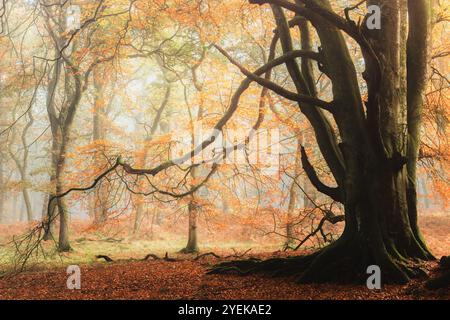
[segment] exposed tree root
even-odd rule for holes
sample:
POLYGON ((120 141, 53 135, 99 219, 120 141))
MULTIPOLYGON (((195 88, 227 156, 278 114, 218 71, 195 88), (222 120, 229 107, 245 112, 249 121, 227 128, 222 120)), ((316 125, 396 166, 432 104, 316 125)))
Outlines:
POLYGON ((178 252, 182 254, 187 254, 198 253, 199 251, 199 249, 197 248, 188 248, 186 247, 182 249, 178 252))
POLYGON ((426 288, 429 289, 433 290, 443 288, 450 287, 450 256, 443 256, 440 261, 440 266, 444 271, 445 269, 444 273, 437 277, 430 280, 426 283, 426 288))
POLYGON ((445 271, 447 272, 438 277, 434 278, 430 280, 426 283, 426 288, 429 289, 433 290, 443 288, 450 288, 450 271, 445 271))
POLYGON ((168 255, 168 252, 166 252, 164 258, 162 260, 171 262, 175 262, 179 260, 172 258, 171 259, 168 255))
POLYGON ((441 256, 440 262, 440 266, 445 269, 450 269, 450 256, 443 256, 442 258, 441 256))
POLYGON ((161 258, 156 255, 151 253, 146 255, 144 258, 140 259, 133 259, 135 258, 125 259, 113 260, 113 259, 106 255, 98 255, 97 254, 96 259, 103 259, 107 262, 120 262, 139 261, 146 261, 150 259, 151 258, 154 260, 161 260, 171 262, 181 261, 181 260, 169 257, 167 251, 164 256, 165 257, 161 258))
POLYGON ((213 252, 209 252, 207 253, 202 254, 198 255, 195 259, 194 257, 194 261, 196 261, 204 257, 209 256, 213 256, 218 259, 221 259, 221 256, 218 255, 213 252))
POLYGON ((154 254, 150 253, 151 254, 147 254, 142 260, 142 261, 146 261, 150 259, 151 257, 154 260, 160 260, 161 258, 154 254))
POLYGON ((262 273, 272 276, 292 276, 296 277, 299 283, 322 283, 326 282, 347 283, 364 283, 370 275, 366 273, 368 265, 377 265, 381 268, 382 283, 405 283, 411 278, 426 276, 425 271, 421 268, 420 263, 416 262, 411 259, 403 259, 406 261, 401 261, 388 254, 386 250, 370 256, 359 246, 358 242, 351 242, 341 239, 327 247, 314 253, 309 255, 263 260, 255 259, 239 260, 220 263, 209 270, 207 274, 237 273, 241 275, 247 275, 253 273, 262 273))
POLYGON ((113 262, 114 260, 108 256, 106 255, 98 255, 97 254, 96 259, 103 259, 107 262, 113 262))
POLYGON ((254 258, 250 258, 245 260, 239 260, 223 262, 211 268, 207 273, 210 274, 221 274, 231 272, 236 272, 243 275, 247 274, 260 272, 275 276, 287 276, 297 272, 300 266, 305 265, 305 266, 313 259, 313 255, 308 256, 301 256, 282 258, 274 258, 266 260, 262 260, 254 258))
POLYGON ((253 249, 249 248, 251 249, 248 249, 242 253, 238 253, 237 251, 233 249, 233 250, 235 253, 231 255, 223 256, 221 256, 213 252, 209 252, 201 254, 198 254, 196 258, 192 259, 195 261, 207 256, 213 256, 218 259, 240 258, 241 258, 250 252, 253 249))

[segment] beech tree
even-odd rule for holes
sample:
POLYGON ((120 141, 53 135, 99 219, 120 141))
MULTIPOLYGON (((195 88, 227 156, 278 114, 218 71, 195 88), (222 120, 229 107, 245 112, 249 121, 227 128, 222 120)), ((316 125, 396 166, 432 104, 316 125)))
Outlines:
MULTIPOLYGON (((302 154, 303 167, 314 186, 321 192, 344 205, 345 211, 345 229, 339 240, 312 255, 281 260, 273 260, 257 263, 233 262, 244 271, 257 270, 273 270, 283 273, 299 273, 301 282, 316 282, 336 280, 352 280, 364 276, 367 266, 374 264, 380 266, 385 282, 405 282, 421 273, 415 262, 433 259, 420 233, 417 222, 416 168, 419 148, 421 111, 427 71, 427 54, 430 20, 430 2, 423 0, 385 0, 367 1, 367 5, 377 5, 381 10, 381 29, 368 30, 366 23, 368 17, 356 24, 351 18, 351 8, 345 9, 345 19, 333 11, 329 1, 300 0, 293 2, 281 0, 266 1, 250 0, 255 4, 270 4, 276 23, 285 65, 297 92, 288 91, 275 83, 264 81, 256 74, 244 71, 249 78, 287 98, 299 102, 299 107, 313 127, 319 148, 336 182, 336 186, 328 186, 320 181, 304 150, 302 154), (320 41, 319 52, 302 52, 302 68, 294 58, 294 41, 290 29, 303 19, 307 19, 317 34, 320 41), (316 60, 320 69, 331 80, 333 87, 333 99, 330 103, 315 98, 311 71, 304 64, 305 59, 316 60), (367 97, 362 96, 355 67, 344 37, 349 37, 359 45, 365 61, 364 80, 367 86, 367 97), (324 113, 331 114, 339 131, 334 131, 329 119, 324 113), (286 18, 286 11, 293 12, 296 17, 289 22, 286 18), (406 44, 402 35, 407 26, 408 33, 406 44)), ((224 272, 231 266, 226 263, 215 268, 212 272, 224 272)))
MULTIPOLYGON (((278 275, 298 275, 301 282, 350 281, 366 279, 367 266, 378 265, 381 269, 384 282, 403 283, 422 274, 421 262, 435 259, 423 240, 418 226, 416 169, 420 147, 420 129, 424 90, 426 85, 431 9, 430 0, 367 0, 345 9, 344 15, 340 15, 329 0, 249 0, 250 4, 267 6, 266 14, 272 14, 275 26, 265 64, 251 72, 217 43, 213 47, 240 70, 245 77, 230 99, 229 107, 213 127, 216 132, 221 132, 239 107, 239 100, 253 82, 263 87, 261 97, 270 94, 295 102, 313 130, 318 149, 334 180, 334 185, 323 182, 312 163, 304 146, 299 146, 299 159, 308 178, 317 191, 342 204, 345 215, 345 227, 340 239, 310 255, 261 261, 255 259, 222 263, 212 268, 210 273, 222 273, 236 270, 245 274, 251 272, 269 272, 278 275), (356 23, 354 10, 364 5, 380 9, 380 24, 370 23, 374 18, 370 12, 356 23), (319 77, 327 77, 331 83, 332 100, 326 101, 316 87, 319 77), (284 68, 289 77, 287 82, 280 84, 270 76, 275 68, 284 68), (365 70, 360 74, 350 47, 356 47, 361 54, 365 70)), ((84 191, 92 189, 107 176, 118 172, 150 179, 170 169, 179 169, 196 180, 186 192, 169 186, 161 187, 148 183, 153 190, 142 194, 176 198, 191 197, 214 175, 219 165, 214 163, 202 177, 196 176, 201 166, 209 167, 206 162, 184 165, 186 161, 207 148, 218 138, 213 134, 179 159, 170 159, 147 169, 145 158, 134 166, 119 156, 114 164, 94 179, 91 185, 64 190, 60 189, 49 200, 49 213, 51 205, 73 191, 84 191)), ((68 100, 78 104, 83 80, 74 75, 78 99, 68 100)), ((258 128, 264 115, 261 111, 253 130, 258 128)), ((342 219, 330 213, 330 220, 342 219)))
MULTIPOLYGON (((343 204, 345 211, 345 230, 337 241, 311 255, 263 261, 239 261, 223 263, 212 269, 211 274, 236 270, 246 273, 254 271, 269 271, 278 274, 298 274, 300 282, 351 281, 364 278, 367 266, 376 264, 381 268, 384 281, 402 283, 423 273, 416 262, 434 259, 421 236, 417 220, 416 166, 418 157, 421 113, 427 70, 430 3, 424 0, 387 0, 367 1, 367 5, 377 5, 381 10, 381 29, 368 30, 366 22, 370 15, 357 24, 351 17, 352 8, 345 9, 345 18, 336 13, 328 0, 300 0, 293 2, 282 0, 249 0, 253 4, 269 4, 277 26, 272 43, 270 62, 251 73, 220 48, 216 47, 247 76, 234 95, 229 109, 214 128, 220 130, 231 117, 238 106, 239 98, 251 82, 256 82, 284 98, 297 102, 300 110, 309 121, 314 131, 318 147, 336 182, 335 186, 326 185, 319 178, 303 147, 301 152, 303 169, 318 191, 343 204), (332 83, 333 99, 329 103, 316 96, 315 77, 308 61, 315 61, 332 83), (368 93, 363 96, 357 72, 347 44, 348 37, 359 46, 365 61, 365 70, 362 74, 368 93), (295 90, 294 92, 262 76, 278 65, 285 65, 295 90), (320 42, 318 51, 313 51, 311 39, 295 39, 290 30, 298 26, 305 18, 309 22, 306 27, 315 30, 320 42), (275 59, 274 54, 278 42, 283 54, 275 59), (294 19, 287 21, 286 12, 294 13, 294 19), (407 41, 400 35, 407 29, 408 33, 407 41), (293 49, 300 46, 301 50, 293 49)), ((155 175, 177 163, 171 160, 151 169, 133 168, 119 159, 117 165, 122 165, 127 173, 155 175)), ((198 146, 196 150, 205 148, 216 139, 212 137, 198 146)))

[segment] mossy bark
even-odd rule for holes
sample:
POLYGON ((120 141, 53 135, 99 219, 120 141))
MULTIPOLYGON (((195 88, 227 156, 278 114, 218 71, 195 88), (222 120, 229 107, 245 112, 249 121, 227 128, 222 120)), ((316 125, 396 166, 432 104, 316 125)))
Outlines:
MULTIPOLYGON (((297 7, 278 2, 310 20, 320 40, 322 60, 319 66, 332 82, 333 104, 332 115, 339 133, 339 144, 334 130, 321 110, 301 103, 298 108, 308 119, 313 129, 322 155, 334 177, 337 187, 331 188, 321 183, 307 159, 303 160, 305 170, 317 189, 342 203, 345 209, 345 230, 337 241, 312 255, 285 259, 272 259, 265 261, 249 260, 241 262, 228 262, 211 269, 212 274, 234 270, 243 273, 262 271, 280 275, 299 275, 299 282, 323 282, 328 281, 351 282, 366 279, 367 266, 378 265, 381 269, 384 283, 403 283, 414 277, 424 274, 420 266, 421 262, 434 258, 421 237, 417 222, 416 170, 419 141, 419 127, 426 66, 429 25, 429 3, 425 0, 408 0, 408 42, 406 46, 402 40, 401 30, 405 30, 404 15, 406 11, 404 0, 368 0, 367 5, 378 5, 382 10, 382 30, 369 30, 347 20, 334 19, 333 10, 328 0, 307 1, 296 0, 297 7), (366 69, 362 75, 367 85, 367 98, 361 94, 355 66, 340 28, 352 35, 361 47, 366 69), (324 11, 332 14, 323 15, 324 11)), ((293 40, 282 8, 270 1, 251 1, 255 3, 267 2, 271 4, 284 53, 291 51, 293 40)), ((314 90, 307 80, 310 75, 307 68, 300 69, 296 61, 292 60, 285 65, 298 92, 304 94, 314 95, 314 90)))

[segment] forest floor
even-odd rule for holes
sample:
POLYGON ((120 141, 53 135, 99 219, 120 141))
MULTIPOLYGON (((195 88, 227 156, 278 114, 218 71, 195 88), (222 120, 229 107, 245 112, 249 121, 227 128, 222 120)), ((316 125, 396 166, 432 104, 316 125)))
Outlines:
MULTIPOLYGON (((65 268, 58 268, 53 270, 26 272, 10 278, 4 278, 0 280, 0 298, 5 299, 252 299, 381 299, 385 300, 418 299, 450 299, 450 289, 431 291, 423 288, 423 282, 413 281, 406 285, 387 285, 381 290, 369 290, 365 286, 328 284, 314 285, 295 284, 294 279, 286 278, 272 278, 261 275, 240 276, 236 275, 207 275, 206 271, 213 261, 195 261, 189 260, 172 262, 151 260, 140 262, 122 262, 81 266, 81 290, 70 290, 66 288, 67 273, 65 268)), ((432 273, 436 267, 436 263, 431 263, 429 267, 432 273)))
MULTIPOLYGON (((169 256, 177 261, 167 261, 163 259, 140 261, 143 252, 150 253, 144 244, 137 255, 125 251, 126 244, 107 244, 116 247, 114 251, 107 250, 104 244, 79 239, 79 245, 73 253, 68 254, 65 258, 71 258, 58 265, 52 264, 45 267, 40 267, 14 275, 0 278, 0 299, 371 299, 395 300, 428 299, 441 299, 450 300, 450 288, 433 291, 425 289, 423 280, 414 280, 406 285, 385 285, 382 290, 369 290, 363 285, 312 284, 310 285, 298 284, 291 278, 272 278, 262 275, 254 275, 242 276, 234 274, 224 275, 206 275, 208 268, 223 260, 210 255, 194 260, 198 255, 183 255, 169 248, 169 256), (67 277, 66 264, 80 263, 81 273, 81 290, 69 290, 66 286, 67 277), (112 258, 114 262, 93 259, 93 253, 97 249, 96 254, 105 254, 112 258), (90 259, 83 262, 80 257, 85 255, 88 248, 90 259), (82 247, 83 243, 90 248, 82 247)), ((421 223, 424 235, 430 247, 437 257, 449 254, 448 247, 450 240, 450 217, 446 215, 426 217, 421 223)), ((232 251, 228 248, 216 248, 215 252, 222 256, 232 254, 263 258, 287 255, 281 252, 247 252, 242 248, 232 251)), ((427 269, 431 277, 437 276, 438 262, 427 263, 427 269)), ((154 252, 160 257, 164 256, 164 251, 154 252)), ((203 252, 208 252, 212 248, 208 248, 203 252)))

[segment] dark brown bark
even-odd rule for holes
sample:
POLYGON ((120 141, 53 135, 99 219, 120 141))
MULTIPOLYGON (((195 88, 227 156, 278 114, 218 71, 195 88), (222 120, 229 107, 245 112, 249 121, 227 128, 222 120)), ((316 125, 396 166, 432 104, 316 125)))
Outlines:
MULTIPOLYGON (((336 242, 310 256, 285 259, 275 259, 263 262, 247 261, 234 263, 242 272, 259 271, 270 271, 285 274, 298 273, 300 282, 348 281, 363 280, 368 276, 364 273, 369 265, 377 265, 381 268, 383 282, 407 282, 410 278, 423 274, 417 262, 433 258, 420 236, 417 225, 416 186, 415 167, 417 163, 418 129, 426 69, 426 57, 429 17, 428 2, 424 0, 408 0, 409 24, 408 51, 401 45, 400 32, 404 26, 401 16, 405 9, 402 0, 370 0, 367 5, 376 4, 382 8, 382 30, 367 30, 363 24, 361 30, 350 18, 344 19, 334 13, 328 0, 298 0, 295 4, 285 0, 251 1, 253 3, 270 3, 275 16, 282 46, 284 53, 292 51, 292 40, 281 6, 309 19, 317 32, 321 45, 321 68, 333 83, 333 108, 332 115, 337 125, 341 142, 336 150, 336 135, 321 114, 322 110, 300 105, 300 109, 306 116, 313 127, 320 150, 338 185, 336 190, 321 183, 304 154, 304 166, 312 183, 322 192, 343 203, 345 210, 345 228, 342 235, 336 242), (341 30, 353 37, 360 46, 365 60, 366 70, 363 75, 368 87, 368 101, 363 101, 355 68, 341 30), (405 153, 406 137, 401 125, 406 101, 408 112, 408 149, 405 153), (406 80, 403 69, 407 68, 406 80)), ((295 61, 288 61, 286 67, 299 93, 313 94, 308 87, 305 74, 301 73, 295 61)), ((226 272, 233 264, 226 263, 215 268, 211 272, 226 272)))

